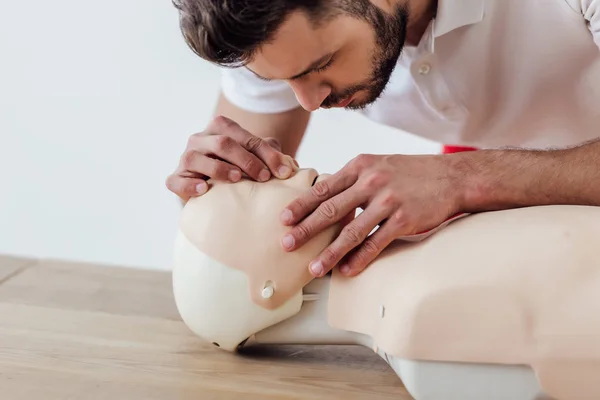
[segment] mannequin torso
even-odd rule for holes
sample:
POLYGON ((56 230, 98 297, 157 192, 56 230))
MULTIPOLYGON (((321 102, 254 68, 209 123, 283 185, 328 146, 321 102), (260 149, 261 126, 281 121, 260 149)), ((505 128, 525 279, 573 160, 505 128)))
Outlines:
MULTIPOLYGON (((292 258, 276 247, 283 232, 276 223, 278 212, 296 193, 291 182, 272 182, 270 186, 245 183, 248 187, 220 186, 212 198, 203 199, 186 206, 177 243, 174 282, 176 300, 185 321, 198 335, 208 340, 225 337, 224 332, 241 332, 221 347, 231 349, 248 336, 260 343, 335 344, 354 344, 371 347, 394 368, 415 398, 499 399, 528 400, 545 392, 558 399, 600 398, 600 391, 586 375, 600 372, 600 346, 600 271, 595 258, 595 238, 600 237, 600 208, 565 206, 539 207, 473 215, 455 222, 422 242, 393 244, 360 275, 348 279, 334 271, 332 276, 311 282, 307 269, 308 261, 331 240, 335 230, 327 232, 292 258), (433 380, 442 397, 430 397, 427 393, 433 380), (228 199, 236 199, 241 215, 233 215, 228 199), (235 242, 251 232, 254 237, 233 250, 235 242), (271 205, 269 187, 284 197, 271 205), (474 391, 472 377, 480 374, 481 389, 474 391), (248 197, 256 199, 256 208, 246 201, 248 197), (229 310, 243 309, 244 313, 231 315, 229 310)), ((298 180, 310 182, 300 172, 298 180)))

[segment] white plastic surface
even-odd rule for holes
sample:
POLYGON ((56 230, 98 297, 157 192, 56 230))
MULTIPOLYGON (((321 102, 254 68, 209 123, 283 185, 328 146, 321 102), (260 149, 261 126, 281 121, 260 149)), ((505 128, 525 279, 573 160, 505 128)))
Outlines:
MULTIPOLYGON (((254 342, 266 344, 354 344, 371 348, 372 343, 370 338, 361 334, 333 329, 327 324, 327 305, 329 286, 329 277, 315 280, 305 287, 304 294, 300 293, 280 309, 273 311, 262 309, 249 300, 247 278, 242 272, 225 266, 208 257, 197 249, 179 231, 175 245, 175 262, 173 270, 173 285, 176 304, 183 320, 194 333, 206 341, 217 343, 224 350, 235 351, 240 343, 251 337, 249 343, 254 342)), ((388 356, 381 348, 376 353, 388 363, 402 381, 407 390, 415 400, 535 400, 548 399, 542 393, 533 370, 526 366, 491 365, 413 361, 388 356)))
POLYGON ((495 365, 430 362, 407 360, 387 356, 384 352, 379 352, 380 356, 390 365, 402 381, 407 390, 415 400, 540 400, 549 398, 544 396, 533 370, 527 366, 495 365))
POLYGON ((276 310, 268 310, 258 306, 250 300, 248 293, 248 279, 243 272, 223 265, 208 257, 194 246, 179 230, 175 240, 173 274, 173 287, 175 302, 181 317, 186 325, 199 337, 227 351, 235 351, 238 345, 260 330, 287 319, 299 312, 302 302, 302 293, 300 292, 276 310))

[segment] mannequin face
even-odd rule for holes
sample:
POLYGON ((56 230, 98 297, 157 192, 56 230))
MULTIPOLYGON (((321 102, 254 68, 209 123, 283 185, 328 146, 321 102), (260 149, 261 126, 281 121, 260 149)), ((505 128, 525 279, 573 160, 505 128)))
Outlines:
POLYGON ((231 268, 243 271, 249 277, 250 299, 267 308, 275 308, 300 291, 312 278, 308 268, 309 262, 331 243, 339 231, 339 225, 334 226, 318 235, 301 248, 293 252, 286 252, 281 245, 281 239, 289 229, 280 222, 279 216, 284 207, 313 185, 317 180, 324 179, 325 175, 319 176, 315 169, 300 169, 291 177, 285 180, 273 179, 262 183, 244 179, 238 183, 210 182, 211 187, 205 195, 192 199, 186 205, 182 213, 181 228, 187 238, 202 252, 213 259, 231 268), (263 297, 262 292, 266 285, 271 285, 274 289, 274 296, 267 298, 263 297))

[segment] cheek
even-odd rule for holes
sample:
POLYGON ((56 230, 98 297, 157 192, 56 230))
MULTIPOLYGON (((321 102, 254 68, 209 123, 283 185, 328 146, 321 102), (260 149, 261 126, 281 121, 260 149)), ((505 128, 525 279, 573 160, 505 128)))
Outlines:
POLYGON ((339 54, 331 68, 327 71, 324 77, 326 82, 330 83, 337 92, 350 86, 362 83, 372 78, 373 70, 373 53, 372 46, 364 41, 359 41, 339 54))

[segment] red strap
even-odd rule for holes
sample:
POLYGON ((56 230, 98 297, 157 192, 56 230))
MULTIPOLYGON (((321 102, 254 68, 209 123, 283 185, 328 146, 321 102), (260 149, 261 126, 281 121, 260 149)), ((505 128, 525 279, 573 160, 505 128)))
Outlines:
POLYGON ((448 154, 461 152, 478 150, 478 149, 474 147, 462 146, 444 145, 442 149, 442 154, 448 154))

